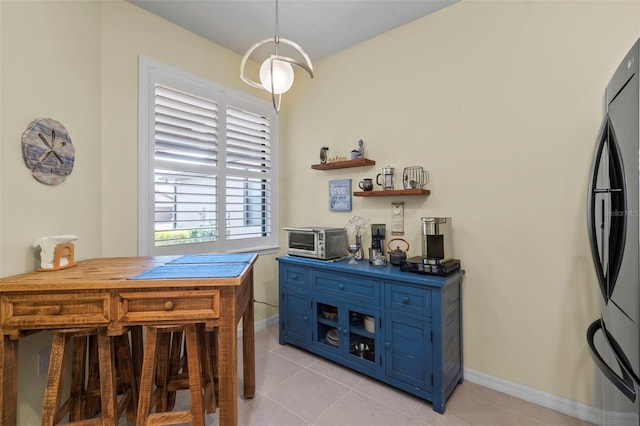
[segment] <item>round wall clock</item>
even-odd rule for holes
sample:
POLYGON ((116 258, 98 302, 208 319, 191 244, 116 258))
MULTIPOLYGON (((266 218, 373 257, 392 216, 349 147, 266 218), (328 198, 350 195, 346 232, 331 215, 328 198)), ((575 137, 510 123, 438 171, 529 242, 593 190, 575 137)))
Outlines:
POLYGON ((75 150, 67 130, 61 123, 50 118, 43 118, 32 121, 22 136, 22 151, 25 164, 32 172, 34 178, 47 185, 56 185, 65 181, 66 177, 71 174, 74 164, 75 150))

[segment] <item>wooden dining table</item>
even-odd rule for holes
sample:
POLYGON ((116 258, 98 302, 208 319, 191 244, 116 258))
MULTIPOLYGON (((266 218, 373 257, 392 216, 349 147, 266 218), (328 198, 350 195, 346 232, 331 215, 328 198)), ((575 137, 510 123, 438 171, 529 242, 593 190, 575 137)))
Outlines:
POLYGON ((132 326, 203 323, 208 330, 218 328, 219 420, 221 426, 236 426, 238 422, 238 323, 242 317, 243 383, 243 397, 250 398, 255 395, 255 350, 253 296, 253 268, 258 255, 249 255, 238 275, 225 277, 156 278, 129 279, 142 273, 168 264, 178 258, 168 256, 99 258, 77 262, 75 266, 61 270, 25 273, 0 279, 0 370, 0 419, 3 426, 17 425, 18 365, 18 345, 20 338, 42 330, 89 327, 105 328, 108 335, 118 335, 126 328, 132 326))

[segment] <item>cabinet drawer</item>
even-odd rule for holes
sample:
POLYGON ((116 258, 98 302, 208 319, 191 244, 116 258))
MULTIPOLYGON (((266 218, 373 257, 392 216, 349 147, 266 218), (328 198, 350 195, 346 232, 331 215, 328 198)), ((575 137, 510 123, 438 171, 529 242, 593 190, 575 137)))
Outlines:
POLYGON ((95 325, 106 324, 110 323, 109 294, 105 293, 57 293, 55 294, 30 294, 26 296, 9 294, 1 296, 2 322, 3 327, 17 327, 31 326, 35 328, 48 328, 75 325, 95 325))
POLYGON ((196 321, 200 320, 204 321, 217 319, 220 315, 220 290, 191 290, 193 291, 125 292, 119 294, 118 313, 121 322, 142 323, 151 321, 155 322, 196 321))
POLYGON ((412 313, 428 317, 431 317, 431 290, 417 288, 399 284, 385 283, 385 307, 408 313, 412 313))
POLYGON ((289 287, 293 287, 308 288, 309 284, 309 276, 308 269, 300 267, 288 266, 283 266, 281 269, 281 277, 283 280, 283 284, 289 287))
POLYGON ((344 274, 338 275, 316 272, 314 281, 314 292, 343 298, 351 302, 355 301, 378 305, 380 302, 380 283, 377 281, 360 277, 356 275, 348 275, 344 274))

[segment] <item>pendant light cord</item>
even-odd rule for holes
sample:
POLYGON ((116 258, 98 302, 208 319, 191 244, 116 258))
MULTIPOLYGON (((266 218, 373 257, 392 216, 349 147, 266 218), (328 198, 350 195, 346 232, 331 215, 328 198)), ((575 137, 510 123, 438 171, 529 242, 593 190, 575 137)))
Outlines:
POLYGON ((276 50, 276 55, 278 55, 278 46, 280 41, 279 32, 279 15, 278 0, 275 0, 275 34, 274 38, 276 50))

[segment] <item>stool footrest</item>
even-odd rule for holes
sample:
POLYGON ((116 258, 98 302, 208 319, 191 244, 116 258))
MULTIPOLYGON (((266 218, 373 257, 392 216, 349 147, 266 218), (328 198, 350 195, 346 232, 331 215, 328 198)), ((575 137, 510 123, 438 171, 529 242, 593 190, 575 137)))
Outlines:
POLYGON ((178 411, 156 413, 149 414, 146 425, 172 425, 184 423, 190 423, 192 420, 192 416, 191 412, 186 410, 178 411))

